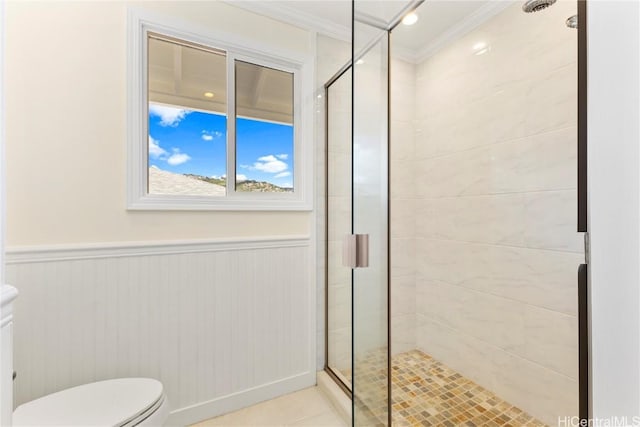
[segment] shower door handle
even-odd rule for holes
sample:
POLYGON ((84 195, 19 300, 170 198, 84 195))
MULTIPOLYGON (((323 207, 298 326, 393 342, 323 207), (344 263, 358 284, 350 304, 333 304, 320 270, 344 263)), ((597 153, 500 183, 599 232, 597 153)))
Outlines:
POLYGON ((350 235, 346 235, 343 240, 343 265, 352 269, 368 267, 369 265, 369 234, 352 234, 350 235))

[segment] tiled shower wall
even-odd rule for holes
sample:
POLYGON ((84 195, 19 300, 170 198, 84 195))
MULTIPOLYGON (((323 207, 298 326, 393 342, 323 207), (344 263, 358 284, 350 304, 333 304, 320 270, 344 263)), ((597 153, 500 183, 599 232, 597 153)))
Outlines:
POLYGON ((414 145, 415 133, 414 129, 415 113, 416 65, 392 57, 391 68, 391 95, 390 182, 390 191, 391 273, 391 350, 393 355, 416 348, 416 307, 415 244, 416 202, 415 198, 416 190, 413 178, 416 166, 414 158, 415 149, 414 145))
MULTIPOLYGON (((556 425, 558 416, 577 415, 577 268, 583 258, 580 236, 576 232, 576 31, 565 27, 564 20, 575 13, 575 2, 559 2, 547 10, 530 15, 523 13, 517 3, 416 66, 416 131, 414 183, 417 316, 417 346, 421 350, 545 422, 556 425), (489 51, 476 56, 472 47, 479 42, 488 43, 489 51)), ((398 257, 412 243, 403 243, 395 248, 398 257)), ((397 327, 393 334, 405 333, 397 327)))

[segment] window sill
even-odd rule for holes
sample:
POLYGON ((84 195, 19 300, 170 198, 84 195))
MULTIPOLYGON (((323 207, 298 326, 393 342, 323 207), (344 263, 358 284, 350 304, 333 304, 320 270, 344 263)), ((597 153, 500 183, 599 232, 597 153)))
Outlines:
POLYGON ((313 210, 312 203, 295 198, 285 194, 278 198, 271 194, 256 193, 241 197, 222 197, 218 199, 210 197, 194 196, 175 196, 149 195, 141 197, 128 203, 127 210, 134 211, 309 211, 313 210))

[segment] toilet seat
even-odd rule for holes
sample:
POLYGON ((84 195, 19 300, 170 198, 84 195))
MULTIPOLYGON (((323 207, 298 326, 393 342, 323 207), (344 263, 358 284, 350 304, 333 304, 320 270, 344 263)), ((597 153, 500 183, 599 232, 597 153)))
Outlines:
POLYGON ((157 380, 145 378, 122 378, 102 381, 83 385, 60 391, 26 403, 18 407, 13 414, 13 426, 93 426, 128 427, 138 425, 151 418, 159 411, 167 412, 166 401, 161 383, 157 380))
POLYGON ((163 394, 160 399, 151 407, 126 423, 117 427, 130 427, 146 425, 151 426, 156 426, 161 425, 158 421, 162 420, 162 423, 167 415, 168 410, 166 407, 166 398, 163 394), (154 421, 150 422, 153 418, 154 421))

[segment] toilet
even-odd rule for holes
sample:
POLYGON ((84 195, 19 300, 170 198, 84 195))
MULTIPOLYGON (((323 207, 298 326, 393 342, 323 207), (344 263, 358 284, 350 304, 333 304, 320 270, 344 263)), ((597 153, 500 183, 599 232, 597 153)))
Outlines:
MULTIPOLYGON (((1 418, 5 421, 12 418, 11 424, 3 422, 2 425, 25 426, 98 426, 102 427, 163 426, 169 415, 169 404, 164 392, 162 383, 154 379, 146 378, 119 378, 90 383, 59 391, 20 405, 12 414, 3 413, 1 418)), ((3 357, 11 355, 12 331, 12 303, 18 292, 5 284, 1 292, 3 357)), ((6 363, 10 356, 3 358, 2 374, 3 388, 7 393, 3 395, 3 402, 10 403, 11 378, 13 370, 12 363, 6 363)), ((12 405, 3 405, 3 411, 8 407, 12 405)))
POLYGON ((13 413, 13 426, 116 426, 120 427, 139 426, 162 426, 169 415, 168 402, 163 392, 162 384, 157 380, 146 378, 120 378, 86 384, 63 390, 20 405, 13 413))

